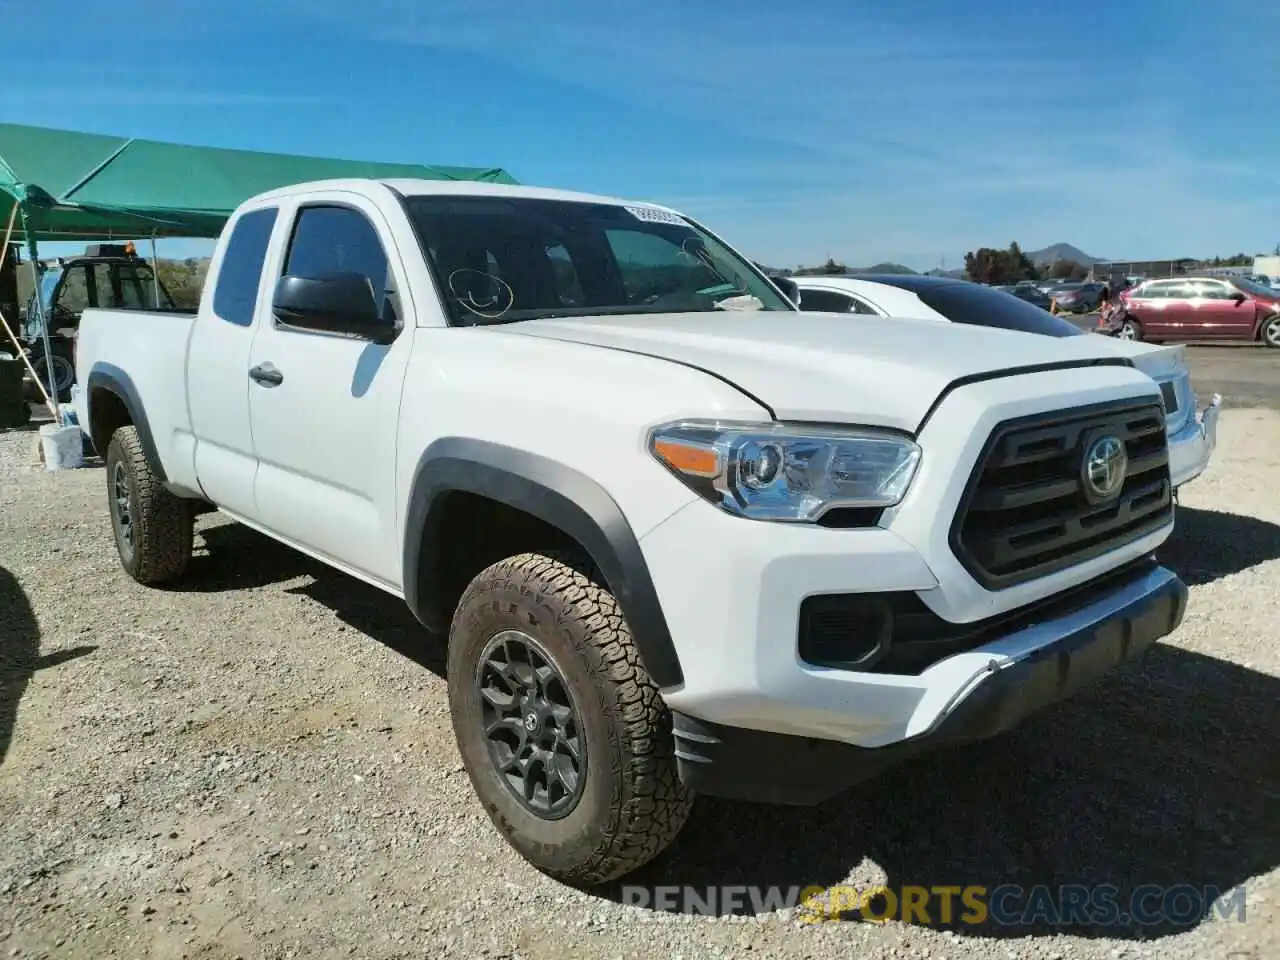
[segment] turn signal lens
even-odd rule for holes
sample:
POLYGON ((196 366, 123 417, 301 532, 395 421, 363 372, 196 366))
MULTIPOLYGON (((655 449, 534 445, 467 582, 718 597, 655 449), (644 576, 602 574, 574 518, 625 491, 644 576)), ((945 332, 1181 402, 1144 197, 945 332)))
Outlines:
POLYGON ((650 433, 650 452, 693 490, 725 511, 754 519, 816 523, 827 511, 838 508, 888 508, 903 499, 920 463, 922 451, 909 437, 876 428, 833 428, 828 430, 781 424, 742 424, 696 421, 685 421, 658 426, 650 433))

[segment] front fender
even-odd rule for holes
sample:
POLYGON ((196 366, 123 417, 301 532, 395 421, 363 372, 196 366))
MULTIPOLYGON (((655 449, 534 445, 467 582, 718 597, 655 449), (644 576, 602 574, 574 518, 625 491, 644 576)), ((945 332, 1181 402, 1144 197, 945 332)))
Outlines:
POLYGON ((533 516, 570 536, 587 552, 619 603, 650 676, 662 688, 681 684, 683 677, 675 647, 639 542, 619 506, 603 487, 579 471, 548 458, 503 445, 472 439, 452 437, 435 441, 423 452, 415 472, 406 513, 403 562, 404 597, 417 618, 431 629, 442 632, 450 613, 438 591, 439 577, 433 574, 444 561, 447 548, 438 533, 443 518, 442 495, 455 491, 480 495, 533 516))

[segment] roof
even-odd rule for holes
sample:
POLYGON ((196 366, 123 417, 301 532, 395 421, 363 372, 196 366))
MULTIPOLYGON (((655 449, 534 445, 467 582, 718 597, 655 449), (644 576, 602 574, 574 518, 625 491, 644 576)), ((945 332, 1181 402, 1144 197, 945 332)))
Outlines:
POLYGON ((865 274, 823 275, 792 276, 799 286, 807 282, 819 283, 833 281, 866 282, 884 284, 906 290, 917 291, 958 284, 966 284, 970 282, 956 278, 925 275, 899 274, 882 274, 869 273, 865 274))
POLYGON ((631 206, 678 215, 676 211, 653 203, 516 183, 512 181, 503 182, 481 181, 449 181, 418 178, 379 179, 373 178, 343 178, 295 182, 253 196, 254 201, 273 201, 295 194, 327 190, 339 191, 360 189, 371 183, 378 183, 404 196, 455 195, 514 198, 631 206))
POLYGON ((660 210, 671 213, 676 212, 656 204, 614 197, 538 186, 509 183, 465 183, 431 182, 416 180, 389 180, 386 185, 405 195, 416 195, 462 193, 467 194, 605 204, 640 206, 653 210, 660 210))
POLYGON ((502 168, 427 165, 346 160, 207 147, 0 123, 0 193, 22 202, 35 239, 68 240, 162 236, 215 237, 236 206, 251 197, 292 183, 343 178, 514 184, 518 182, 502 168))

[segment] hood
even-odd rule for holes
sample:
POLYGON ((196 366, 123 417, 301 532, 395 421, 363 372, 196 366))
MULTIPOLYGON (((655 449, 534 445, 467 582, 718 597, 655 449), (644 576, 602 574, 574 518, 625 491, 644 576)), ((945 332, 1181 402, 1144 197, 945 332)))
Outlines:
POLYGON ((636 315, 526 321, 488 328, 506 334, 538 337, 628 351, 701 368, 725 379, 769 406, 780 420, 876 425, 914 432, 939 395, 959 378, 1028 366, 1120 358, 1108 338, 1089 336, 1061 338, 935 321, 802 312, 725 312, 636 315))
POLYGON ((1113 355, 1129 359, 1138 370, 1154 379, 1168 378, 1187 372, 1186 348, 1183 344, 1159 345, 1117 339, 1109 337, 1098 337, 1094 339, 1103 340, 1103 348, 1113 355))

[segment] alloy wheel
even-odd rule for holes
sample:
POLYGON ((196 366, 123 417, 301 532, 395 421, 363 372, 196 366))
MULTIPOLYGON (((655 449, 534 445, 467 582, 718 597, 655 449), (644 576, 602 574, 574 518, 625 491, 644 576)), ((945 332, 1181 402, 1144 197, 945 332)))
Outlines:
POLYGON ((131 559, 135 548, 134 528, 131 507, 131 482, 127 471, 123 462, 118 462, 113 466, 111 482, 111 509, 114 516, 119 547, 127 559, 131 559))
POLYGON ((1280 347, 1280 313, 1270 318, 1263 327, 1263 337, 1269 346, 1276 347, 1280 347))
POLYGON ((572 811, 579 801, 586 783, 586 741, 578 726, 576 710, 566 682, 552 658, 532 636, 519 630, 506 630, 491 638, 481 655, 475 679, 482 706, 482 721, 489 755, 499 776, 516 799, 530 812, 541 819, 558 820, 572 811))

